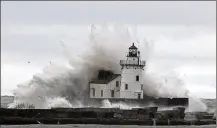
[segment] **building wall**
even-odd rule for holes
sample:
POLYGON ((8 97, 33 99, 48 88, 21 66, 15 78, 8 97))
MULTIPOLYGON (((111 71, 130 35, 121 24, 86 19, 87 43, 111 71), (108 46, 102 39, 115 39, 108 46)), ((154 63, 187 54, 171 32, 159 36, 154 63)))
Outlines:
POLYGON ((105 84, 98 84, 90 83, 90 98, 103 98, 101 99, 106 98, 120 98, 120 89, 121 83, 120 79, 121 81, 121 76, 118 77, 110 82, 111 83, 105 84), (111 91, 114 90, 114 97, 112 97, 111 91), (120 86, 116 87, 116 81, 118 81, 119 85, 120 86), (95 96, 93 96, 93 89, 95 89, 95 96), (101 89, 103 92, 103 96, 101 96, 101 89))
POLYGON ((106 90, 107 86, 106 84, 95 84, 91 83, 90 86, 90 98, 105 98, 107 97, 105 92, 107 89, 106 90), (95 97, 93 94, 93 89, 95 89, 95 97), (101 90, 103 90, 103 97, 101 95, 101 90))
POLYGON ((138 99, 138 95, 140 94, 140 99, 143 99, 142 80, 143 76, 142 75, 143 69, 140 68, 135 66, 134 67, 130 66, 132 67, 124 67, 124 69, 122 69, 122 76, 120 76, 115 79, 109 83, 107 84, 95 84, 91 83, 90 86, 90 98, 99 98, 104 99, 114 98, 133 99, 138 99), (120 82, 118 87, 116 87, 116 81, 120 82), (93 96, 93 90, 92 88, 96 89, 95 90, 95 96, 93 96), (139 76, 139 81, 136 81, 136 76, 139 76), (125 88, 125 84, 128 84, 128 88, 126 90, 125 88), (112 90, 114 90, 114 97, 112 97, 112 90), (103 96, 101 96, 101 89, 103 92, 103 96))
POLYGON ((140 94, 140 98, 143 99, 142 81, 143 76, 142 75, 143 70, 141 68, 134 66, 133 68, 132 66, 127 68, 125 66, 123 70, 122 68, 122 74, 121 85, 120 98, 137 99, 138 99, 138 94, 140 94), (139 81, 136 81, 136 76, 138 75, 139 77, 139 81), (125 85, 128 84, 128 89, 125 89, 125 85))
POLYGON ((121 82, 121 76, 118 77, 112 81, 108 84, 108 92, 107 95, 108 93, 108 98, 120 98, 120 94, 121 82), (111 92, 111 90, 114 90, 114 97, 112 97, 111 92), (117 80, 119 84, 118 85, 120 86, 116 87, 116 82, 117 80))

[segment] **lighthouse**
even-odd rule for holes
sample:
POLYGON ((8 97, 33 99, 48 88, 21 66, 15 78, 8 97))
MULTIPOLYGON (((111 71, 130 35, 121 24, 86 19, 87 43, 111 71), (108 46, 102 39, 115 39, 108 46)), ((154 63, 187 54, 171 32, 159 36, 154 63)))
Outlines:
POLYGON ((91 81, 89 90, 90 94, 90 98, 95 99, 143 99, 143 87, 142 80, 143 76, 142 76, 146 62, 140 59, 140 52, 133 42, 132 46, 130 46, 126 55, 126 59, 124 60, 120 60, 120 62, 121 74, 114 74, 110 71, 106 71, 100 70, 97 79, 91 81))
POLYGON ((120 60, 121 70, 122 68, 121 79, 121 85, 120 96, 121 98, 132 99, 143 99, 143 86, 142 81, 143 75, 142 77, 143 72, 146 62, 141 60, 140 59, 140 52, 133 42, 132 46, 129 47, 129 50, 126 55, 126 60, 120 60))
POLYGON ((110 71, 100 70, 98 73, 98 77, 90 82, 89 85, 89 100, 93 99, 93 101, 99 100, 100 101, 107 99, 112 102, 116 103, 118 101, 123 101, 126 103, 136 103, 134 104, 140 103, 142 104, 153 103, 157 105, 169 107, 167 106, 181 106, 188 107, 189 101, 190 100, 186 97, 175 98, 163 97, 156 98, 149 96, 147 96, 143 91, 143 86, 142 82, 144 69, 146 65, 146 61, 145 60, 141 60, 140 53, 139 49, 132 42, 132 44, 128 49, 126 53, 125 59, 121 60, 120 61, 120 65, 121 73, 119 74, 115 74, 110 71))

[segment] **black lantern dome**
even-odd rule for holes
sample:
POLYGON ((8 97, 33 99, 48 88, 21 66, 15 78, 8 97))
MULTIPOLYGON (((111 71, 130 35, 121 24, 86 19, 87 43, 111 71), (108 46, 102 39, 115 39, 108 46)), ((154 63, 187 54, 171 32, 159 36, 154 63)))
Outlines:
POLYGON ((134 44, 133 42, 132 46, 129 47, 129 57, 137 57, 137 49, 138 49, 134 44))

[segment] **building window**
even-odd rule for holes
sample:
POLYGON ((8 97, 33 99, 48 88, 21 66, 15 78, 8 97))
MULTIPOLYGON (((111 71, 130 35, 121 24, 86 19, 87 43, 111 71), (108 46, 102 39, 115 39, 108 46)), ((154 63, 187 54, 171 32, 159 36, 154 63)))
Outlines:
POLYGON ((137 74, 136 79, 136 81, 139 81, 139 76, 137 74))
POLYGON ((91 88, 93 89, 93 96, 95 96, 95 88, 91 88))
POLYGON ((114 97, 114 90, 111 90, 111 97, 114 97))
POLYGON ((119 85, 119 81, 116 81, 116 87, 120 86, 119 85))
POLYGON ((103 90, 101 90, 101 97, 103 97, 103 90))
POLYGON ((128 90, 128 84, 125 84, 125 90, 128 90))

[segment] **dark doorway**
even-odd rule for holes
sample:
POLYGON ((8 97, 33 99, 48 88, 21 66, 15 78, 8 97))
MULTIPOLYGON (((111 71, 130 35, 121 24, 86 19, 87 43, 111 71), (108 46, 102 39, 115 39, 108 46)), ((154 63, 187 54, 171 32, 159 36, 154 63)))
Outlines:
POLYGON ((141 99, 141 94, 138 94, 138 99, 141 99))

